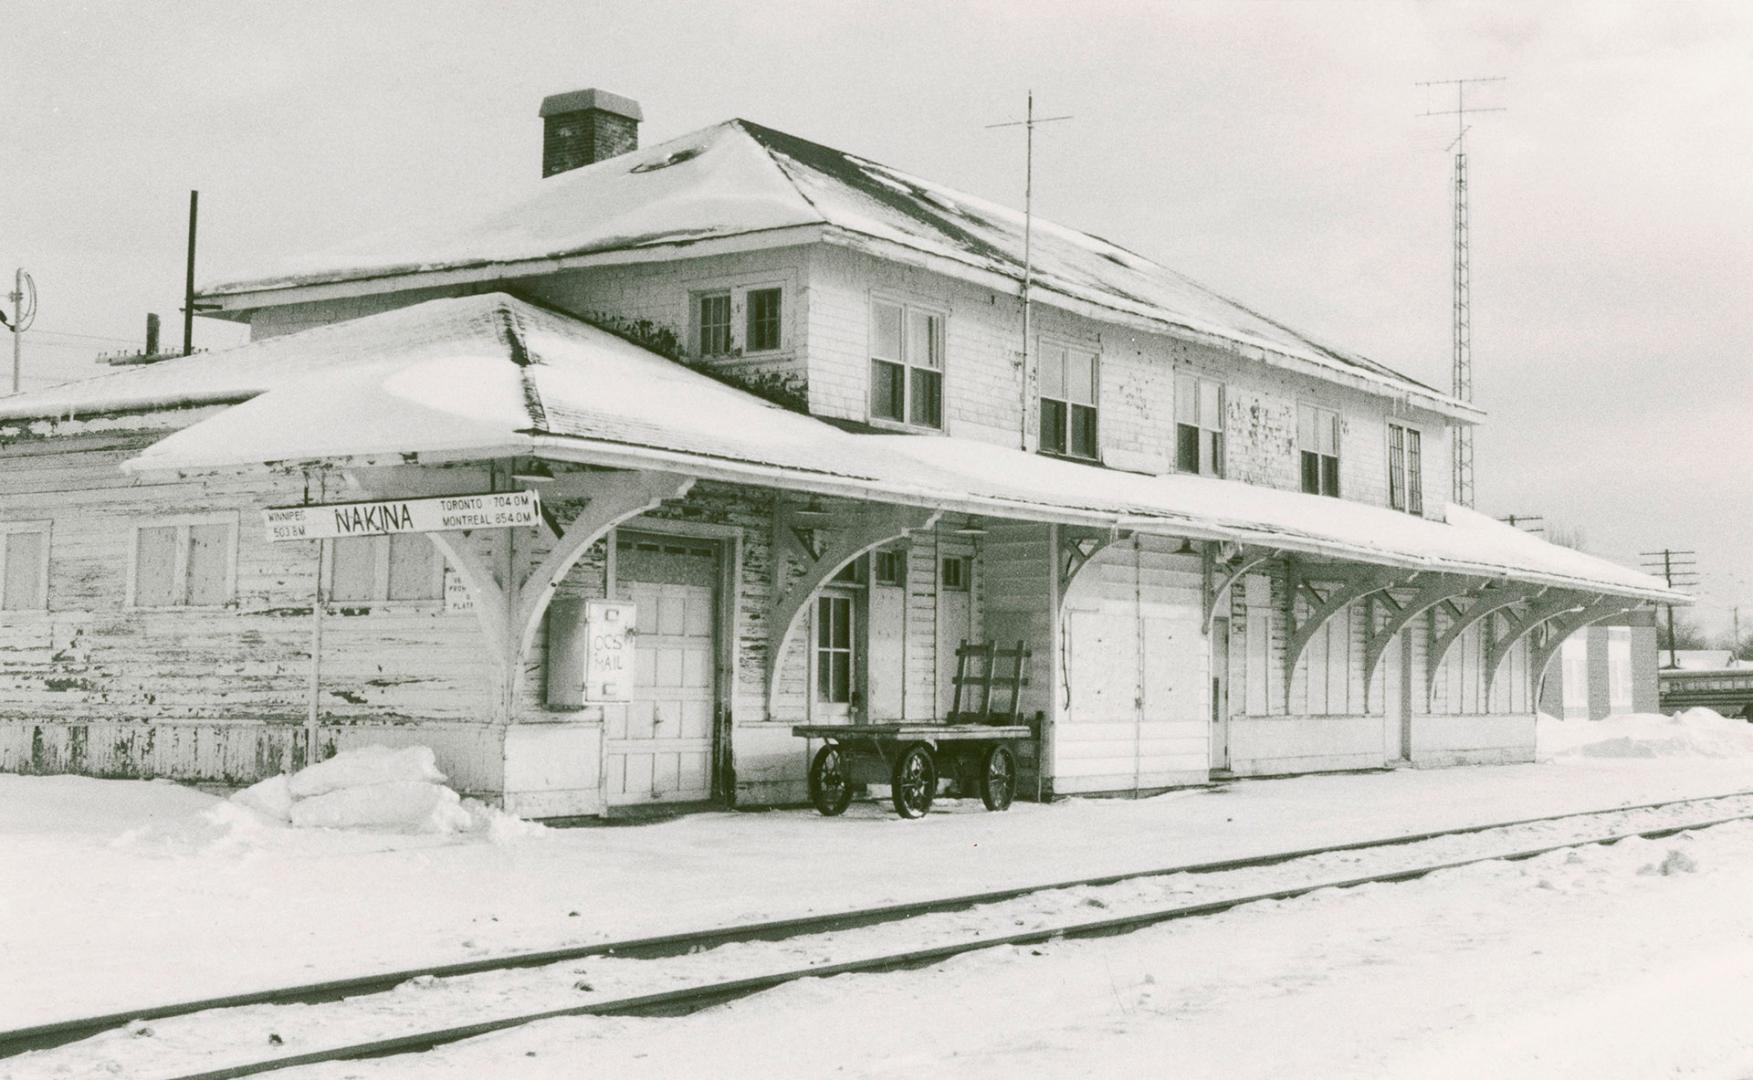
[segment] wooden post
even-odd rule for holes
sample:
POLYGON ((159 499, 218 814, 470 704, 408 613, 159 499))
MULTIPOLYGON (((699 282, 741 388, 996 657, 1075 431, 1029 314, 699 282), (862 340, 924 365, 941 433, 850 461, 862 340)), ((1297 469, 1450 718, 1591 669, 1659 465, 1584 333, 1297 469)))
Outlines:
POLYGON ((316 569, 314 591, 311 656, 306 726, 306 766, 316 764, 319 759, 320 745, 320 679, 323 638, 323 623, 325 602, 323 584, 326 566, 325 554, 328 542, 320 539, 316 541, 316 569))

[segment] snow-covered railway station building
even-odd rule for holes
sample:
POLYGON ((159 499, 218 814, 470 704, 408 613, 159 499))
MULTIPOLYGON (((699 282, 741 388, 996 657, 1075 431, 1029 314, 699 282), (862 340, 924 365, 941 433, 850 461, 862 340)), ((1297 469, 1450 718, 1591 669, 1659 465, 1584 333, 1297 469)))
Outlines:
POLYGON ((481 215, 207 286, 201 301, 252 329, 251 343, 0 401, 0 769, 249 782, 337 749, 373 743, 432 745, 456 786, 531 816, 592 815, 661 803, 777 804, 802 800, 810 746, 792 725, 943 719, 962 641, 1024 642, 1032 658, 1022 711, 1037 724, 1041 793, 1145 792, 1229 775, 1532 760, 1538 689, 1567 635, 1670 595, 1659 581, 1520 532, 1450 502, 1450 432, 1482 420, 1470 405, 1357 355, 1320 345, 1129 250, 1036 221, 1026 302, 1022 214, 740 119, 638 150, 636 104, 588 90, 547 101, 544 179, 481 215), (528 491, 540 499, 535 524, 275 541, 263 510, 528 491), (631 602, 633 661, 621 686, 586 685, 594 600, 631 602))

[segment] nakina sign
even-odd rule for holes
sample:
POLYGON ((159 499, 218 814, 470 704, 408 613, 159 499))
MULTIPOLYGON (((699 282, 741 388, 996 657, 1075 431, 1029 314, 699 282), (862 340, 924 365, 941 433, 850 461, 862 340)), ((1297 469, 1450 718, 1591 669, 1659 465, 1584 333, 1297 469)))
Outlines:
POLYGON ((262 512, 269 540, 275 542, 429 532, 534 526, 540 519, 540 502, 535 491, 446 496, 433 498, 374 501, 272 508, 262 512))

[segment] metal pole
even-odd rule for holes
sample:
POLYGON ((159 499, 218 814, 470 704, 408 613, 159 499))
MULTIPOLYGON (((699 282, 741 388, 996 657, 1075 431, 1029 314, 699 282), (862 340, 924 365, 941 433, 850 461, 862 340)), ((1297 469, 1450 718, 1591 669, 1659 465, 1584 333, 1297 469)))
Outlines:
POLYGON ((1021 294, 1023 313, 1023 343, 1021 380, 1020 448, 1026 451, 1028 447, 1030 396, 1032 322, 1030 297, 1032 282, 1032 158, 1033 102, 1032 89, 1028 92, 1025 125, 1026 164, 1025 169, 1025 259, 1021 294))
POLYGON ((183 356, 189 356, 192 351, 192 321, 194 313, 194 291, 198 198, 198 191, 191 190, 189 203, 185 293, 183 312, 183 356))
POLYGON ((18 394, 21 390, 21 337, 23 322, 23 268, 18 268, 15 272, 15 289, 11 296, 14 303, 12 329, 13 348, 11 393, 18 394))
MULTIPOLYGON (((1670 667, 1677 669, 1677 642, 1675 633, 1674 606, 1670 603, 1667 607, 1667 612, 1670 640, 1670 667)), ((1664 576, 1669 588, 1673 588, 1671 559, 1672 553, 1670 549, 1663 549, 1664 576)))

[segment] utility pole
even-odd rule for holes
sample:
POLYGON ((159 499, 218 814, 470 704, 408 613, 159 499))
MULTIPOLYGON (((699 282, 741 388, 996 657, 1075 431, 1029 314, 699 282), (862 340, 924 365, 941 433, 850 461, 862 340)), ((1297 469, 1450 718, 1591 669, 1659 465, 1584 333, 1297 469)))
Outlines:
MULTIPOLYGON (((1670 589, 1697 586, 1698 576, 1695 550, 1663 549, 1657 551, 1640 553, 1640 557, 1644 559, 1643 568, 1652 574, 1660 574, 1670 589)), ((1669 636, 1670 668, 1677 668, 1677 644, 1673 604, 1666 605, 1669 636)))
POLYGON ((1032 320, 1030 297, 1032 282, 1032 186, 1033 132, 1036 125, 1072 119, 1071 115, 1036 118, 1033 111, 1032 89, 1027 92, 1025 120, 985 125, 989 129, 1023 126, 1025 130, 1025 215, 1023 276, 1021 290, 1023 346, 1021 364, 1021 373, 1019 446, 1028 450, 1031 375, 1034 369, 1031 358, 1032 320))
MULTIPOLYGON (((22 333, 33 324, 37 311, 37 295, 34 281, 30 274, 22 268, 16 268, 14 290, 7 295, 13 305, 12 318, 7 324, 12 336, 12 352, 11 393, 15 395, 22 391, 22 333)), ((1 316, 0 322, 7 322, 1 316)))
MULTIPOLYGON (((1455 115, 1458 133, 1450 148, 1454 154, 1453 196, 1452 335, 1453 367, 1453 393, 1460 401, 1469 402, 1474 398, 1470 336, 1470 268, 1469 207, 1465 137, 1469 129, 1465 117, 1471 113, 1507 111, 1500 107, 1467 106, 1465 92, 1467 85, 1507 81, 1502 77, 1476 77, 1459 79, 1428 81, 1415 84, 1422 87, 1453 86, 1457 92, 1456 109, 1428 111, 1417 115, 1425 117, 1455 115)), ((1473 432, 1470 426, 1463 424, 1452 429, 1452 489, 1454 501, 1466 507, 1474 504, 1474 459, 1473 432)))

